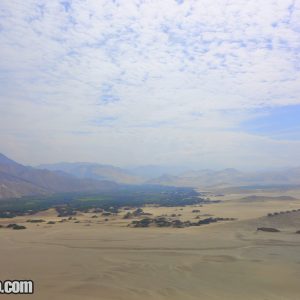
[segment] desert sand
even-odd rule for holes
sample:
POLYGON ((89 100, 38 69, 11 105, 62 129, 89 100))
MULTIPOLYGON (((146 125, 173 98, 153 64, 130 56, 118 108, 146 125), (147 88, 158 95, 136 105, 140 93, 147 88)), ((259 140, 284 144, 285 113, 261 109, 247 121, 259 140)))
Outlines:
MULTIPOLYGON (((126 226, 131 220, 122 219, 124 212, 105 221, 103 216, 92 217, 96 213, 87 213, 76 217, 81 223, 76 223, 72 220, 51 225, 44 223, 27 223, 25 217, 18 217, 11 220, 1 219, 0 224, 16 223, 25 225, 27 230, 0 229, 1 240, 0 253, 0 279, 32 279, 35 283, 35 293, 31 295, 1 295, 1 299, 101 299, 106 300, 195 299, 216 300, 220 299, 291 300, 298 300, 300 293, 300 234, 295 233, 300 227, 300 212, 284 213, 267 218, 267 213, 300 209, 299 190, 265 192, 261 191, 237 191, 219 196, 209 195, 214 200, 222 200, 222 202, 197 206, 163 208, 159 207, 147 207, 143 210, 156 215, 180 213, 182 220, 191 220, 197 216, 209 216, 238 218, 234 221, 214 223, 197 227, 177 228, 132 228, 126 226), (279 229, 278 233, 263 232, 255 230, 260 226, 275 227, 279 229), (244 197, 249 195, 264 196, 263 200, 245 201, 244 197), (295 199, 281 200, 272 197, 289 195, 295 199), (192 209, 200 209, 200 214, 192 213, 192 209)), ((57 217, 52 209, 38 214, 31 218, 57 221, 62 219, 57 217)))

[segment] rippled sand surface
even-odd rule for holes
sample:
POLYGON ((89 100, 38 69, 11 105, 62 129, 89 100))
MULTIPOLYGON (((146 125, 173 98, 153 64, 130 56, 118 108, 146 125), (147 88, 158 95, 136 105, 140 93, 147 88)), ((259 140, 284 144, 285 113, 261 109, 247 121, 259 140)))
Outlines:
MULTIPOLYGON (((31 296, 5 296, 1 295, 1 299, 105 299, 109 300, 192 299, 218 300, 216 299, 298 300, 300 293, 300 234, 295 234, 295 230, 300 230, 300 212, 285 214, 274 217, 262 217, 269 211, 300 208, 300 201, 285 202, 273 201, 265 201, 247 204, 233 196, 228 196, 225 202, 203 206, 200 212, 221 217, 240 217, 237 221, 218 223, 204 226, 179 229, 173 228, 129 228, 121 217, 116 217, 107 222, 102 222, 101 217, 93 219, 87 214, 80 216, 81 223, 68 222, 51 225, 25 223, 28 229, 18 231, 0 229, 1 240, 0 253, 0 279, 32 279, 35 283, 35 293, 31 296), (278 227, 282 231, 278 233, 256 232, 258 226, 278 227)), ((186 207, 182 210, 178 208, 149 208, 148 210, 157 215, 172 213, 180 211, 183 218, 193 218, 191 211, 194 207, 186 207)), ((52 212, 46 212, 42 217, 47 220, 55 218, 52 212)), ((19 218, 13 221, 21 224, 24 219, 19 218)))

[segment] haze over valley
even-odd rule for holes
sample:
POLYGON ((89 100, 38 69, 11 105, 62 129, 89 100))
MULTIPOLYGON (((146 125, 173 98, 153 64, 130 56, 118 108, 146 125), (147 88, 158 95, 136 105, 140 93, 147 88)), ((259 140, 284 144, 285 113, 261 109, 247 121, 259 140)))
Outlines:
POLYGON ((183 187, 190 187, 206 189, 209 188, 217 189, 233 187, 254 187, 258 188, 295 187, 300 187, 300 167, 286 168, 282 170, 270 171, 244 172, 233 169, 227 169, 216 171, 212 170, 184 171, 179 172, 180 167, 144 166, 128 169, 94 163, 67 163, 47 164, 36 167, 25 166, 10 159, 4 155, 0 153, 0 198, 6 198, 19 197, 31 195, 43 195, 64 192, 70 192, 99 191, 107 189, 117 189, 119 184, 140 185, 159 185, 183 187))

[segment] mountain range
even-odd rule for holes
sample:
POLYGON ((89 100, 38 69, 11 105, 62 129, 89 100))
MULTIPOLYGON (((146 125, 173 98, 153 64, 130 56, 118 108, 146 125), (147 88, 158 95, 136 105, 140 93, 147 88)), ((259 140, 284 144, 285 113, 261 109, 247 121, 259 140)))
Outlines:
POLYGON ((56 193, 73 192, 98 191, 117 188, 117 184, 113 182, 86 178, 80 179, 60 171, 51 171, 44 169, 44 170, 22 165, 10 159, 4 155, 0 153, 0 199, 33 195, 44 195, 56 193))
POLYGON ((153 184, 158 185, 181 186, 195 187, 202 188, 242 186, 249 186, 258 185, 262 186, 271 185, 300 185, 300 167, 281 169, 283 170, 246 172, 240 171, 233 168, 229 168, 221 170, 212 170, 208 169, 198 170, 189 170, 182 168, 155 166, 144 166, 128 169, 123 169, 108 165, 103 165, 92 163, 58 163, 60 164, 45 165, 39 166, 48 170, 57 171, 61 171, 80 178, 89 178, 114 181, 118 183, 135 184, 153 184))
POLYGON ((147 182, 153 184, 180 186, 185 186, 203 188, 215 188, 239 186, 271 186, 294 185, 300 185, 300 167, 290 168, 281 170, 271 171, 242 172, 235 169, 226 169, 218 171, 208 170, 191 171, 182 173, 178 176, 170 175, 164 175, 147 182))
POLYGON ((38 166, 39 169, 44 169, 52 171, 61 171, 65 173, 82 179, 85 178, 101 180, 107 180, 125 184, 139 184, 145 181, 142 176, 136 176, 134 173, 121 168, 108 165, 99 164, 93 163, 80 162, 72 163, 67 163, 63 162, 63 163, 50 164, 46 164, 38 166))
POLYGON ((246 186, 271 186, 294 185, 300 185, 300 167, 288 168, 274 171, 244 172, 230 168, 217 171, 208 169, 200 170, 188 170, 183 168, 156 166, 141 166, 129 169, 94 163, 84 163, 86 162, 47 164, 41 165, 35 168, 30 166, 25 166, 14 161, 0 153, 0 199, 5 198, 18 197, 32 195, 45 195, 53 193, 99 191, 118 188, 119 184, 143 184, 196 187, 201 189, 246 186))

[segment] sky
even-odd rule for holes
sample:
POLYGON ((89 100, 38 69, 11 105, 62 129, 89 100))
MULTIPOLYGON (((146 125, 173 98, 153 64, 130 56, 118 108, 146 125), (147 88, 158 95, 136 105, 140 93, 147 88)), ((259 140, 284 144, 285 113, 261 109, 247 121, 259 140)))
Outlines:
POLYGON ((73 0, 0 0, 0 152, 23 163, 33 165, 66 161, 78 161, 95 162, 121 166, 148 165, 180 165, 195 168, 221 168, 232 167, 242 169, 269 168, 300 165, 300 0, 197 0, 131 1, 73 0))

